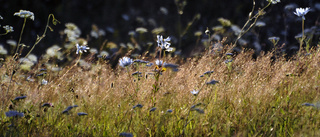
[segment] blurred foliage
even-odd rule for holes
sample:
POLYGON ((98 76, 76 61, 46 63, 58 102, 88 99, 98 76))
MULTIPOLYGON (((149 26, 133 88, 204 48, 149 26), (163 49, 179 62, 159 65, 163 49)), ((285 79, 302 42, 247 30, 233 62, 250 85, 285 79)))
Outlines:
MULTIPOLYGON (((34 0, 30 1, 20 0, 0 0, 0 15, 4 18, 0 24, 11 24, 16 32, 21 31, 22 20, 13 16, 13 14, 21 9, 25 9, 35 13, 35 22, 29 22, 25 32, 29 37, 22 37, 28 46, 33 42, 30 37, 34 37, 42 31, 46 24, 46 19, 49 14, 54 14, 61 24, 54 28, 55 33, 48 35, 46 40, 39 45, 36 49, 38 55, 50 46, 54 44, 62 45, 65 39, 61 36, 59 32, 64 30, 66 23, 74 23, 82 30, 81 38, 88 38, 93 25, 94 25, 107 32, 103 39, 117 43, 124 43, 131 42, 129 31, 133 31, 140 27, 146 28, 150 34, 153 29, 163 27, 165 31, 161 33, 172 37, 173 46, 178 47, 184 56, 188 56, 192 54, 192 50, 204 50, 204 46, 197 43, 198 37, 194 36, 195 32, 200 31, 204 32, 208 26, 210 28, 220 25, 221 19, 226 19, 228 22, 241 28, 248 18, 248 15, 252 8, 252 0, 230 0, 226 1, 208 0, 163 0, 159 1, 139 0, 132 1, 126 0, 119 0, 115 1, 109 0, 97 0, 93 1, 85 0, 34 0)), ((270 50, 274 48, 272 43, 268 42, 268 37, 275 36, 280 37, 279 45, 286 44, 282 50, 289 52, 294 47, 298 47, 298 41, 293 37, 301 33, 301 23, 298 18, 293 13, 294 8, 299 7, 311 7, 312 11, 308 13, 305 25, 306 29, 314 27, 313 37, 314 41, 310 45, 315 46, 319 41, 319 23, 317 23, 320 9, 315 6, 320 3, 313 0, 300 1, 302 0, 282 0, 281 3, 273 5, 266 10, 266 14, 260 21, 265 22, 267 26, 255 28, 242 38, 247 42, 243 47, 257 49, 257 45, 253 44, 258 42, 261 50, 270 50)), ((0 43, 5 45, 7 39, 18 39, 18 33, 14 33, 0 38, 0 43)), ((256 9, 263 7, 267 4, 267 0, 256 0, 256 9)), ((145 35, 144 42, 154 42, 155 35, 145 35)), ((92 47, 100 48, 102 43, 91 41, 88 44, 92 47)), ((221 37, 228 36, 227 43, 235 42, 233 36, 223 34, 219 34, 221 37)), ((200 38, 204 39, 207 37, 204 33, 200 38)), ((7 44, 5 47, 10 48, 7 44)))

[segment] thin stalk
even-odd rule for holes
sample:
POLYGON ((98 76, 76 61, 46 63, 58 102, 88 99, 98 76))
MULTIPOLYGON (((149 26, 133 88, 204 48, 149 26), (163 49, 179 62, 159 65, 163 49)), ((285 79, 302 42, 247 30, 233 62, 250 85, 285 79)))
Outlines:
POLYGON ((300 57, 302 50, 303 46, 302 48, 303 44, 303 42, 305 38, 304 33, 304 19, 302 19, 302 38, 300 40, 300 45, 298 55, 298 57, 300 57))
MULTIPOLYGON (((137 95, 138 89, 137 91, 134 87, 133 80, 130 73, 129 68, 130 67, 126 66, 127 71, 130 81, 132 88, 134 91, 136 99, 138 98, 137 95)), ((136 102, 134 101, 136 100, 132 99, 133 103, 136 102)), ((128 95, 132 98, 132 95, 130 94, 128 95)))
MULTIPOLYGON (((19 40, 17 44, 16 51, 15 50, 15 55, 14 55, 15 57, 18 52, 20 46, 21 40, 24 30, 27 18, 24 18, 24 21, 20 35, 19 40)), ((20 55, 17 55, 17 57, 18 59, 20 55)))

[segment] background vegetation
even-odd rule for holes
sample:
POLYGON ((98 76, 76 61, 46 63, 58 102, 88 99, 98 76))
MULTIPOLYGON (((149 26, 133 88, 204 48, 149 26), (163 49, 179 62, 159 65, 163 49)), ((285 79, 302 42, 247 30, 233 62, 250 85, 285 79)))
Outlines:
POLYGON ((199 1, 136 1, 91 1, 34 1, 30 2, 14 1, 17 5, 13 6, 10 0, 3 3, 1 26, 8 24, 14 26, 14 32, 1 36, 0 61, 0 88, 1 92, 0 135, 5 136, 205 136, 319 136, 319 79, 320 56, 318 16, 319 4, 311 0, 292 4, 286 1, 267 7, 268 1, 257 1, 252 15, 259 15, 259 26, 254 23, 247 33, 240 30, 247 20, 252 7, 252 1, 231 1, 232 5, 205 0, 199 1), (169 36, 173 52, 167 52, 160 48, 158 35, 169 36), (302 18, 293 14, 295 7, 311 6, 301 30, 302 18), (18 10, 31 6, 35 11, 25 12, 32 17, 21 17, 22 12, 18 10), (300 41, 295 39, 299 34, 306 38, 300 41), (123 56, 130 57, 125 64, 123 56), (265 11, 260 10, 267 5, 265 11), (165 61, 159 65, 159 60, 165 61))

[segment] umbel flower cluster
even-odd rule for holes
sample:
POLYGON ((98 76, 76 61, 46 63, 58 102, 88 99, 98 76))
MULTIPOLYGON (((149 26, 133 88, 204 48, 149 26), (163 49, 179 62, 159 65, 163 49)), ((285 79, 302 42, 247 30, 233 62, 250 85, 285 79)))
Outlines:
POLYGON ((34 21, 34 17, 35 19, 34 14, 35 13, 25 10, 21 10, 18 12, 14 13, 14 16, 18 16, 22 18, 26 18, 30 19, 34 21))

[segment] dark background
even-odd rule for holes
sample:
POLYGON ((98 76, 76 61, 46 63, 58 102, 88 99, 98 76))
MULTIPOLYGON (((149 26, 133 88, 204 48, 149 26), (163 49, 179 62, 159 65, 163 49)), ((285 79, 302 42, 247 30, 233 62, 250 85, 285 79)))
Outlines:
MULTIPOLYGON (((4 19, 0 21, 1 26, 10 25, 14 27, 14 32, 0 38, 0 44, 7 45, 5 40, 10 39, 18 40, 23 20, 13 14, 21 9, 28 10, 35 14, 35 21, 28 20, 22 42, 29 45, 33 44, 37 35, 41 35, 45 27, 48 15, 52 12, 61 23, 56 26, 51 25, 55 32, 48 32, 45 39, 38 45, 34 52, 38 55, 41 55, 45 49, 55 44, 59 45, 63 43, 64 39, 59 32, 65 29, 65 23, 71 22, 77 25, 81 29, 82 33, 81 37, 85 38, 89 36, 93 24, 106 31, 104 38, 117 44, 130 42, 128 32, 134 30, 138 27, 144 27, 148 29, 150 35, 147 39, 154 42, 155 38, 150 32, 153 29, 161 26, 165 28, 163 35, 172 37, 172 45, 182 51, 182 55, 186 57, 192 55, 192 50, 199 48, 202 50, 204 48, 196 44, 197 39, 193 33, 200 30, 204 32, 208 26, 210 28, 221 24, 216 20, 220 17, 230 20, 233 24, 237 25, 241 28, 246 21, 248 14, 252 9, 252 0, 188 0, 181 16, 181 23, 179 20, 179 16, 175 0, 0 0, 0 14, 4 19), (179 43, 179 25, 183 28, 199 13, 201 15, 200 19, 195 21, 179 43), (167 16, 160 11, 160 7, 165 7, 168 11, 167 16), (137 22, 136 17, 142 17, 146 23, 137 22), (154 25, 148 23, 148 19, 154 19, 157 23, 154 25), (123 15, 129 16, 129 20, 124 20, 123 15)), ((253 48, 252 44, 255 40, 259 42, 262 50, 270 50, 273 48, 272 44, 268 41, 268 37, 272 36, 276 36, 280 37, 280 44, 285 43, 284 51, 289 52, 293 52, 290 50, 297 50, 298 43, 294 36, 301 33, 301 19, 293 14, 294 9, 285 9, 285 7, 291 4, 297 4, 292 7, 311 7, 312 10, 306 15, 305 28, 309 28, 314 27, 317 32, 313 38, 313 47, 319 42, 319 19, 320 15, 318 2, 314 0, 281 0, 281 3, 269 6, 266 11, 267 13, 260 20, 266 23, 266 26, 258 29, 254 28, 252 33, 250 32, 243 38, 249 41, 247 48, 253 48)), ((256 9, 264 7, 267 3, 267 0, 256 0, 256 9)), ((93 39, 89 42, 90 47, 95 47, 99 48, 100 44, 94 44, 93 39)), ((227 39, 229 43, 234 42, 233 36, 227 39)), ((201 37, 206 38, 205 33, 201 37)), ((178 3, 184 2, 180 0, 178 3)))

